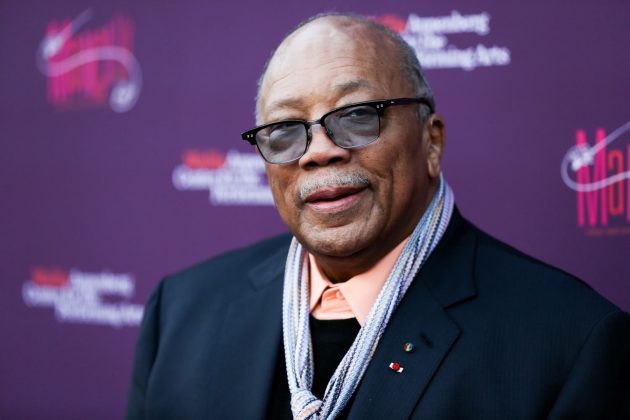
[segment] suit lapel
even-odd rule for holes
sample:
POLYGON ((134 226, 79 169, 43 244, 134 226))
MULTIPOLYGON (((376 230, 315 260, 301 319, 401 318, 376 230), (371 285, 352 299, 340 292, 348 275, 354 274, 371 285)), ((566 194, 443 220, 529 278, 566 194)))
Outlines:
POLYGON ((217 362, 220 366, 217 375, 217 387, 221 387, 222 391, 216 392, 217 398, 212 404, 212 418, 234 418, 251 419, 264 418, 272 385, 281 337, 282 280, 287 251, 284 247, 267 260, 250 271, 251 288, 244 293, 241 297, 230 304, 220 341, 217 346, 219 356, 217 362))
POLYGON ((473 265, 476 241, 468 224, 456 211, 444 237, 410 287, 393 315, 356 393, 349 415, 349 419, 378 418, 409 418, 433 377, 460 334, 460 329, 444 309, 475 296, 473 265), (389 368, 391 362, 399 363, 403 370, 399 373, 389 368), (411 352, 405 352, 404 344, 408 342, 413 343, 416 348, 411 352))

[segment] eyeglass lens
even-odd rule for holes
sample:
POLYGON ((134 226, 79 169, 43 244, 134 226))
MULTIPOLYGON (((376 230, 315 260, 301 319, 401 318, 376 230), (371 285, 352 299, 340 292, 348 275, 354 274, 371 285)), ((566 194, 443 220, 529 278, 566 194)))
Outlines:
POLYGON ((256 136, 256 143, 261 153, 266 160, 272 163, 283 163, 298 159, 306 152, 307 140, 307 133, 306 128, 302 123, 289 122, 271 125, 259 131, 256 136))
MULTIPOLYGON (((352 148, 366 145, 376 140, 379 136, 380 124, 378 112, 373 106, 365 105, 359 105, 353 107, 341 109, 325 116, 322 122, 331 140, 338 146, 344 148, 352 148)), ((269 126, 259 131, 256 136, 256 143, 261 153, 266 160, 272 163, 284 163, 299 159, 306 151, 308 141, 307 124, 298 122, 281 122, 269 126)))

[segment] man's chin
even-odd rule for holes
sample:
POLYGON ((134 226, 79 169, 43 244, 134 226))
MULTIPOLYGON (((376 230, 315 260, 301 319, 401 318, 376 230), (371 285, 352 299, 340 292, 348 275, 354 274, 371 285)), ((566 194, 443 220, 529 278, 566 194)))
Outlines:
POLYGON ((329 228, 324 231, 315 231, 305 232, 298 238, 303 246, 312 254, 316 257, 333 258, 346 258, 351 257, 364 249, 366 241, 358 235, 354 229, 347 229, 348 225, 343 227, 329 228))

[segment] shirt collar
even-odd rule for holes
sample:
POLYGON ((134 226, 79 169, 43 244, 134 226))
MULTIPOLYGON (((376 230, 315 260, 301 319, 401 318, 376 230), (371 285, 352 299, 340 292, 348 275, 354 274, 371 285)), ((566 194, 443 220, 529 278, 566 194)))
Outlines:
POLYGON ((363 326, 371 309, 396 262, 409 238, 408 236, 372 267, 368 270, 355 276, 344 282, 333 284, 321 270, 315 257, 309 253, 310 299, 310 309, 311 313, 317 307, 324 292, 327 288, 336 288, 342 293, 352 312, 361 326, 363 326))

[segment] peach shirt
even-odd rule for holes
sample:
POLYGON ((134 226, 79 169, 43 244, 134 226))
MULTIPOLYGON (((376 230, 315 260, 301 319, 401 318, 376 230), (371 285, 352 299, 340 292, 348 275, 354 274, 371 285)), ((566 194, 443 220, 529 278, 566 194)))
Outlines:
POLYGON ((357 275, 344 282, 334 284, 322 273, 314 257, 309 253, 310 293, 310 310, 314 318, 322 320, 345 319, 356 317, 359 324, 363 326, 371 309, 396 262, 409 238, 406 238, 376 264, 366 272, 357 275))

